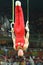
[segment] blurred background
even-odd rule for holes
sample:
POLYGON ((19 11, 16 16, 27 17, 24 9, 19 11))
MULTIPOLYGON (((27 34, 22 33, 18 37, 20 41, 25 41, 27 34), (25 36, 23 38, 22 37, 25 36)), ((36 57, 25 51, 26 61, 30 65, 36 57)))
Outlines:
MULTIPOLYGON (((23 10, 25 23, 26 25, 26 21, 29 20, 29 26, 30 32, 29 30, 30 35, 29 42, 29 46, 26 52, 25 51, 25 56, 28 60, 25 61, 28 62, 29 62, 30 57, 30 55, 32 59, 35 64, 42 63, 43 65, 43 0, 19 0, 21 1, 23 10)), ((12 63, 18 61, 17 53, 16 52, 13 48, 13 44, 11 36, 12 36, 10 30, 11 32, 11 28, 12 16, 13 18, 12 13, 12 5, 13 3, 12 2, 13 0, 0 0, 0 64, 2 61, 5 62, 3 61, 7 62, 12 63), (13 57, 13 61, 12 59, 13 57), (15 60, 16 58, 16 61, 15 60)), ((15 5, 15 1, 17 0, 14 0, 14 5, 15 5)), ((19 60, 20 61, 23 59, 19 60)), ((6 65, 5 63, 4 65, 6 65)))

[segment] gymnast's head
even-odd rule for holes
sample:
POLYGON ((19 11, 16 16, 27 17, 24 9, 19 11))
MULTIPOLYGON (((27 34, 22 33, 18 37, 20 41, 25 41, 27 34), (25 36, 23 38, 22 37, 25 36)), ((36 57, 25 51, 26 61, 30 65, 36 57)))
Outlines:
POLYGON ((19 49, 18 51, 18 55, 19 57, 23 57, 24 53, 22 49, 19 49))

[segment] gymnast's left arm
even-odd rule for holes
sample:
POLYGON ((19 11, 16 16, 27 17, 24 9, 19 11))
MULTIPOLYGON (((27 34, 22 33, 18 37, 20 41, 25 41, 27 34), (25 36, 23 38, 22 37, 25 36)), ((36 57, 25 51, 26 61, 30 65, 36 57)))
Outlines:
POLYGON ((24 36, 25 40, 24 49, 25 50, 28 48, 29 44, 29 32, 28 21, 26 23, 26 27, 25 28, 27 32, 25 38, 24 36))

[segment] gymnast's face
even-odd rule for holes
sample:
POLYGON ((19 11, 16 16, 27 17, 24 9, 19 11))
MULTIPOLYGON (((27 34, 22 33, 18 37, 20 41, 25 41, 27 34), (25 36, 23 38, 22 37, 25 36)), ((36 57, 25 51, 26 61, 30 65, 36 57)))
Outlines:
POLYGON ((19 49, 18 52, 18 56, 22 56, 21 57, 25 54, 24 53, 22 49, 19 49))

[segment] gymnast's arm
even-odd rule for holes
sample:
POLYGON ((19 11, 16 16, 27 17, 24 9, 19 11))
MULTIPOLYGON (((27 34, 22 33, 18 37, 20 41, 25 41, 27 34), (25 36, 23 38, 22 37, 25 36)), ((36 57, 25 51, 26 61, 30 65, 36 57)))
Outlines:
POLYGON ((24 49, 25 50, 28 48, 29 44, 29 32, 28 21, 26 23, 26 27, 25 28, 27 32, 25 38, 24 36, 25 40, 24 49))
POLYGON ((14 28, 14 22, 12 22, 11 25, 11 31, 12 35, 13 47, 15 50, 15 39, 14 28))

